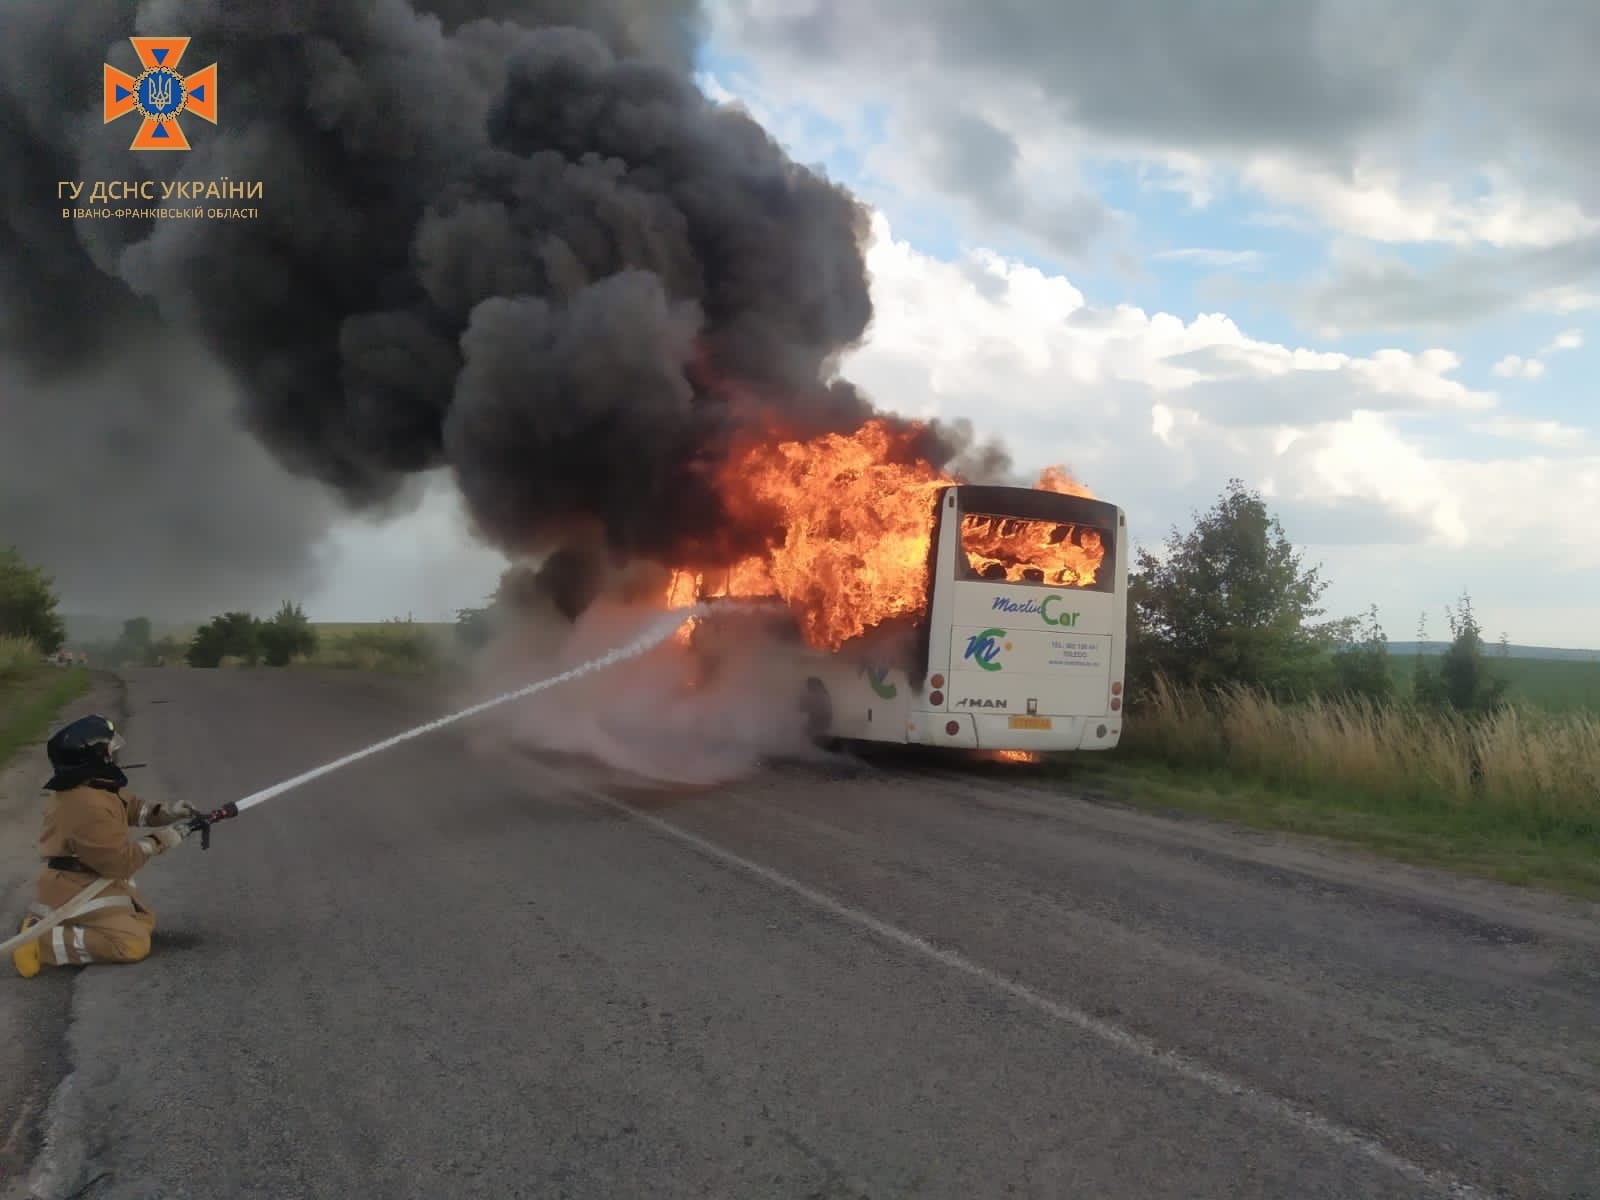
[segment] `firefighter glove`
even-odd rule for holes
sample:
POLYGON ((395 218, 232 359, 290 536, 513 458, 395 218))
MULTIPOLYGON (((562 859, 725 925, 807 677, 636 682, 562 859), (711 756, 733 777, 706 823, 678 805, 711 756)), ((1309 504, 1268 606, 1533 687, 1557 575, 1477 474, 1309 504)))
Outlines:
POLYGON ((170 822, 198 815, 191 805, 182 800, 163 800, 153 808, 152 816, 157 820, 163 822, 170 822))
POLYGON ((162 827, 149 834, 145 840, 152 843, 152 854, 159 854, 176 847, 192 830, 185 824, 179 823, 162 827))

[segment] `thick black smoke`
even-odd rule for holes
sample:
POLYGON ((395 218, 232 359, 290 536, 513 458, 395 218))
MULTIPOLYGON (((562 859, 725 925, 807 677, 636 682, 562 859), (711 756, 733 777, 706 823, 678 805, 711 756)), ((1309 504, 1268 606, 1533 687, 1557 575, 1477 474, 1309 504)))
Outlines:
MULTIPOLYGON (((194 347, 221 363, 239 390, 242 422, 289 472, 329 487, 357 510, 394 503, 418 471, 451 469, 483 534, 509 551, 544 549, 580 523, 596 523, 618 553, 666 557, 709 527, 738 530, 737 514, 722 513, 704 472, 742 425, 802 434, 854 429, 872 409, 832 368, 872 317, 864 259, 865 211, 846 191, 794 164, 751 118, 708 103, 690 75, 701 13, 682 0, 144 0, 11 0, 0 15, 4 108, 1 351, 39 386, 6 392, 7 417, 52 406, 50 379, 81 381, 84 364, 111 376, 168 345, 194 347), (190 36, 182 71, 219 63, 220 125, 186 118, 191 153, 129 153, 134 116, 107 127, 97 111, 100 62, 137 70, 128 34, 190 36), (219 180, 264 182, 256 220, 61 221, 54 181, 219 180)), ((941 463, 961 449, 962 437, 939 430, 918 447, 941 463)), ((159 436, 142 448, 85 450, 113 469, 122 455, 164 453, 159 436)), ((101 505, 116 489, 110 481, 53 500, 101 505)), ((301 539, 305 499, 284 499, 285 531, 301 539)), ((192 551, 251 557, 245 541, 192 551)), ((155 404, 136 412, 166 428, 174 415, 155 404)), ((175 359, 167 388, 182 388, 186 359, 175 359)), ((107 392, 105 406, 141 403, 107 392)))

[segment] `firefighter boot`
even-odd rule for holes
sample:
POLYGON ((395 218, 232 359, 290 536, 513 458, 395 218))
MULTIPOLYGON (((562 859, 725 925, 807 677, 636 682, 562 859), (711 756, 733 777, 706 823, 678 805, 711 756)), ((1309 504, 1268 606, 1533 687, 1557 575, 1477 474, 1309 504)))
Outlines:
MULTIPOLYGON (((26 979, 36 976, 41 968, 41 952, 39 939, 34 940, 12 951, 12 960, 17 973, 26 979)), ((39 921, 38 917, 30 915, 24 919, 20 931, 25 931, 39 921)))

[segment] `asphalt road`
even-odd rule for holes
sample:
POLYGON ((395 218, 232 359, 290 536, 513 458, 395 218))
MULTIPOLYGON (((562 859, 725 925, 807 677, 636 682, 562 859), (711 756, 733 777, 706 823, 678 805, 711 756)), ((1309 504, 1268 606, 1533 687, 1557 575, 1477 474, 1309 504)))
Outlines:
MULTIPOLYGON (((83 1198, 800 1197, 1600 1197, 1600 920, 1595 910, 1072 797, 1027 776, 902 762, 781 767, 738 785, 685 795, 628 795, 558 765, 472 753, 462 732, 448 728, 331 775, 218 828, 209 854, 191 842, 144 872, 142 888, 159 912, 155 954, 143 964, 0 983, 0 1026, 11 1043, 0 1098, 10 1104, 11 1197, 83 1198)), ((438 714, 442 701, 411 685, 354 676, 172 671, 131 675, 126 714, 141 787, 207 805, 238 797, 438 714)), ((16 899, 23 869, 14 797, 0 890, 16 899)))

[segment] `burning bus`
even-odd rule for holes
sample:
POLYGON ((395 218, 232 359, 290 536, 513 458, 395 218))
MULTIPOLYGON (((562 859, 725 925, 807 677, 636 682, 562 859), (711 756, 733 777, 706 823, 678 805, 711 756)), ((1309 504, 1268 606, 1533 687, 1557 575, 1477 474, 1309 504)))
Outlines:
MULTIPOLYGON (((1033 488, 960 482, 893 451, 888 429, 868 427, 857 434, 759 447, 735 463, 723 487, 744 510, 776 513, 776 532, 765 550, 718 571, 677 571, 667 597, 674 605, 717 597, 774 599, 801 650, 812 734, 824 738, 1029 752, 1110 749, 1120 741, 1128 612, 1126 515, 1056 469, 1047 470, 1033 488)), ((699 623, 687 636, 712 655, 754 620, 770 631, 771 608, 739 617, 731 606, 725 616, 699 623)))
POLYGON ((1124 514, 1117 506, 1093 499, 1036 489, 966 485, 948 487, 940 496, 931 544, 924 614, 916 624, 908 665, 819 654, 811 687, 828 737, 1021 751, 1099 750, 1113 748, 1120 738, 1127 620, 1127 552, 1124 514))

